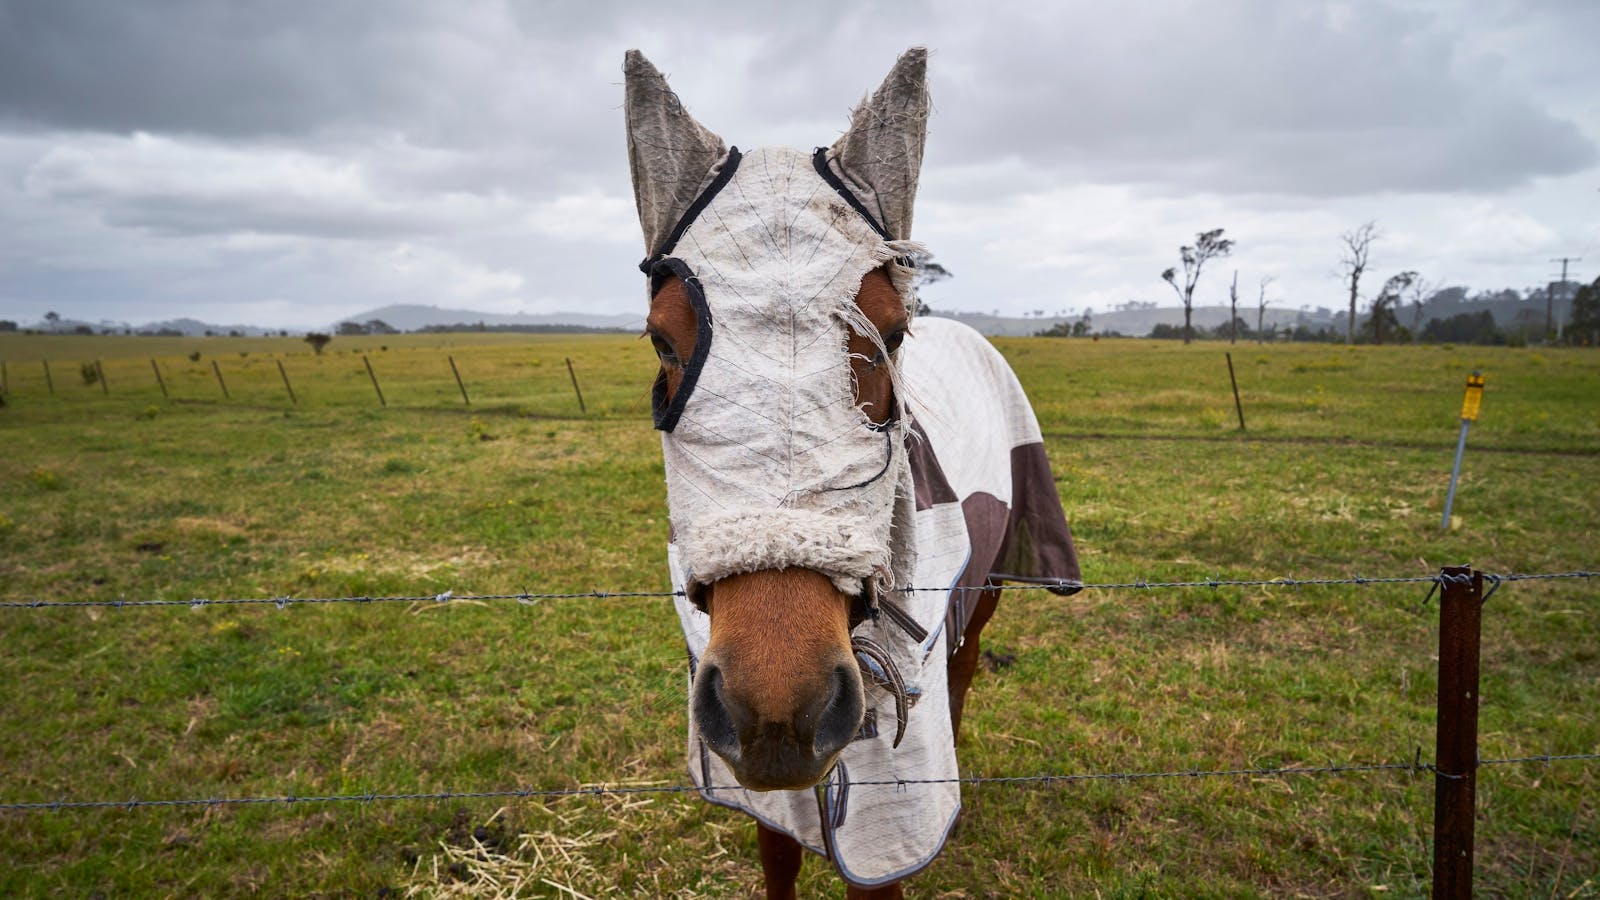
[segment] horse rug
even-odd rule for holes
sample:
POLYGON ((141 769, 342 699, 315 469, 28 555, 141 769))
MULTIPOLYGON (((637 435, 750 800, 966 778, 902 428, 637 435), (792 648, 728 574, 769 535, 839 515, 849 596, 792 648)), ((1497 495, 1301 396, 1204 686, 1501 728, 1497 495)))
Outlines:
MULTIPOLYGON (((730 769, 703 744, 690 715, 688 747, 690 777, 707 801, 742 811, 829 859, 847 883, 867 888, 903 879, 930 864, 943 847, 960 809, 959 777, 949 712, 947 660, 958 648, 981 587, 995 581, 1039 582, 1064 595, 1079 590, 1079 568, 1034 414, 1013 372, 986 339, 965 325, 946 319, 918 317, 898 354, 900 415, 891 461, 905 460, 904 473, 891 502, 896 504, 896 568, 881 611, 852 630, 852 639, 876 652, 858 653, 866 687, 866 719, 858 735, 816 791, 751 792, 738 785, 730 769)), ((688 646, 690 680, 709 640, 709 617, 683 595, 698 573, 689 571, 679 530, 667 549, 677 611, 688 646)))

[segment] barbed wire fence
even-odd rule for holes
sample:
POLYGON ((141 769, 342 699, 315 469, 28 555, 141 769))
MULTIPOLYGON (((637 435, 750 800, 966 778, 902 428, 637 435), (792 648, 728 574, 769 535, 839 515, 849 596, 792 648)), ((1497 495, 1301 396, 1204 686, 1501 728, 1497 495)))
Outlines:
MULTIPOLYGON (((296 605, 428 603, 516 601, 525 605, 547 600, 669 598, 685 596, 683 591, 590 591, 568 592, 464 593, 449 590, 431 594, 318 597, 281 596, 252 598, 143 599, 49 600, 43 599, 0 601, 0 609, 100 608, 189 607, 197 609, 211 606, 270 605, 283 609, 296 605)), ((1303 579, 1288 576, 1266 579, 1142 580, 1118 582, 1059 581, 972 586, 892 588, 897 593, 930 592, 962 593, 992 591, 1137 591, 1237 587, 1276 587, 1369 586, 1411 584, 1431 584, 1435 590, 1442 584, 1453 583, 1454 575, 1379 577, 1352 577, 1303 579)), ((1484 601, 1504 583, 1541 580, 1583 580, 1600 578, 1600 571, 1575 570, 1549 573, 1481 573, 1492 586, 1484 601)))
MULTIPOLYGON (((0 803, 0 811, 54 812, 75 810, 245 806, 464 800, 473 799, 540 799, 731 792, 748 790, 741 785, 627 784, 601 784, 567 788, 513 788, 497 790, 313 795, 281 795, 277 796, 75 801, 68 800, 0 803)), ((992 776, 975 775, 942 779, 849 780, 850 787, 894 787, 899 790, 914 785, 955 784, 970 786, 1003 785, 1046 787, 1086 782, 1131 783, 1158 779, 1249 778, 1359 774, 1390 771, 1417 774, 1431 773, 1452 780, 1464 779, 1465 775, 1441 772, 1434 764, 1422 761, 1418 760, 1383 763, 1356 763, 1276 767, 992 776)), ((1600 761, 1600 753, 1548 754, 1477 760, 1477 767, 1581 761, 1600 761)))
MULTIPOLYGON (((1094 782, 1134 783, 1158 780, 1335 776, 1388 772, 1434 775, 1434 896, 1471 896, 1476 774, 1479 768, 1531 764, 1600 762, 1600 753, 1579 751, 1490 758, 1479 756, 1477 730, 1480 622, 1482 609, 1503 584, 1528 581, 1586 581, 1600 577, 1600 572, 1588 569, 1538 573, 1485 573, 1464 567, 1444 567, 1437 575, 1376 577, 1229 579, 1022 583, 968 587, 908 587, 901 592, 944 591, 1147 591, 1257 587, 1291 588, 1340 586, 1429 585, 1424 604, 1438 594, 1440 613, 1439 668, 1434 761, 1424 762, 1420 746, 1409 759, 1268 767, 985 776, 981 774, 942 779, 850 780, 850 786, 891 786, 899 790, 922 784, 1049 787, 1094 782)), ((546 799, 632 795, 672 795, 742 791, 739 785, 630 783, 558 788, 524 787, 506 789, 265 796, 19 801, 0 800, 0 812, 31 813, 123 809, 223 807, 489 799, 546 799)), ((272 606, 280 610, 298 606, 517 602, 524 605, 557 600, 663 599, 684 596, 682 591, 607 591, 459 594, 453 591, 385 596, 74 600, 0 600, 0 611, 90 608, 143 609, 167 607, 272 606)))

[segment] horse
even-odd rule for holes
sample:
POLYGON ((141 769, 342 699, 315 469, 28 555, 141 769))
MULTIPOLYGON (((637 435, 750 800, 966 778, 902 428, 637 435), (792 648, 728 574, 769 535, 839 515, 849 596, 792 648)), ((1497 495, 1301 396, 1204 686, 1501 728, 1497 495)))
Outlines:
POLYGON ((925 49, 911 48, 856 110, 839 140, 811 153, 772 147, 743 153, 693 119, 657 69, 637 49, 624 55, 625 111, 630 169, 644 242, 649 308, 645 330, 659 360, 650 405, 662 441, 670 530, 667 559, 689 655, 688 770, 703 799, 754 817, 767 897, 792 897, 805 849, 828 858, 854 897, 899 897, 901 881, 928 866, 941 851, 961 809, 955 744, 979 655, 979 634, 996 610, 1003 581, 1034 582, 1066 595, 1082 588, 1076 554, 1034 414, 1015 376, 986 338, 953 320, 915 316, 914 267, 928 252, 909 238, 929 113, 925 49))

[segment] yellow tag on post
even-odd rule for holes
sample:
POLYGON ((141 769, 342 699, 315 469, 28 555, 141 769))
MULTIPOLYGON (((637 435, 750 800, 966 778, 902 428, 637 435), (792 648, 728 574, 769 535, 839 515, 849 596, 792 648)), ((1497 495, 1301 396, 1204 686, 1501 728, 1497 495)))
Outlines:
POLYGON ((1465 421, 1476 421, 1480 406, 1486 378, 1476 369, 1468 378, 1467 385, 1460 417, 1465 421))

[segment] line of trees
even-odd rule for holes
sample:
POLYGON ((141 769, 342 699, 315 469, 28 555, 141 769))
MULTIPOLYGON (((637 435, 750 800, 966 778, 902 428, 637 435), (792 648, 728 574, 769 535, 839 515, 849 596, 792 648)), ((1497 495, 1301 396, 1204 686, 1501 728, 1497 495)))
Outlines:
MULTIPOLYGON (((1411 269, 1390 275, 1367 307, 1365 319, 1359 315, 1363 280, 1373 272, 1373 246, 1384 236, 1375 219, 1341 234, 1338 273, 1349 297, 1343 341, 1379 344, 1415 340, 1484 343, 1519 343, 1535 339, 1600 345, 1600 279, 1571 293, 1569 283, 1528 290, 1525 295, 1507 291, 1467 298, 1467 288, 1442 288, 1411 269), (1554 300, 1558 289, 1573 296, 1569 323, 1562 329, 1556 321, 1554 300), (1494 310, 1475 308, 1442 315, 1442 300, 1465 306, 1494 305, 1494 310), (1531 307, 1534 300, 1544 301, 1542 317, 1531 307), (1402 323, 1401 312, 1409 305, 1410 325, 1402 323), (1496 310, 1504 315, 1509 304, 1509 321, 1497 321, 1496 310), (1430 306, 1435 307, 1432 318, 1423 322, 1430 306)), ((1193 339, 1226 337, 1232 343, 1244 338, 1331 341, 1337 338, 1327 326, 1313 328, 1302 322, 1281 332, 1266 327, 1267 289, 1274 279, 1265 275, 1258 282, 1256 326, 1253 332, 1239 315, 1238 269, 1234 271, 1229 291, 1229 318, 1219 329, 1197 331, 1192 322, 1194 292, 1208 262, 1230 256, 1236 245, 1222 227, 1198 233, 1195 242, 1179 247, 1181 267, 1168 267, 1160 275, 1173 289, 1184 311, 1183 327, 1156 325, 1150 337, 1193 339)))
MULTIPOLYGON (((1160 276, 1173 288, 1184 310, 1184 323, 1181 335, 1184 343, 1191 343, 1195 337, 1192 316, 1194 292, 1206 263, 1212 260, 1229 257, 1237 242, 1225 237, 1224 227, 1198 233, 1194 244, 1180 246, 1179 251, 1183 273, 1180 285, 1177 267, 1168 267, 1160 276)), ((1230 288, 1230 317, 1224 326, 1230 343, 1237 343, 1242 333, 1249 340, 1250 329, 1239 316, 1238 270, 1235 268, 1230 288)), ((1263 341, 1263 324, 1269 301, 1266 295, 1267 288, 1275 279, 1269 275, 1261 277, 1258 283, 1257 326, 1255 333, 1257 342, 1263 341)), ((1164 329, 1158 325, 1152 335, 1164 329)))
POLYGON ((1600 276, 1591 283, 1580 287, 1573 297, 1570 323, 1563 335, 1567 343, 1580 344, 1587 346, 1600 346, 1600 276))
MULTIPOLYGON (((1391 277, 1367 314, 1358 318, 1355 336, 1358 343, 1404 343, 1415 342, 1493 345, 1523 345, 1544 335, 1545 310, 1542 288, 1520 292, 1509 290, 1469 294, 1467 288, 1455 286, 1430 291, 1426 296, 1416 295, 1414 273, 1407 272, 1391 277), (1424 322, 1421 314, 1430 309, 1436 313, 1424 322), (1408 313, 1409 324, 1401 321, 1403 311, 1408 313)), ((1264 325, 1260 309, 1253 328, 1242 315, 1209 327, 1192 327, 1191 340, 1239 340, 1344 343, 1350 339, 1346 327, 1329 324, 1325 308, 1316 316, 1302 313, 1300 320, 1288 325, 1264 325)), ((1559 338, 1561 343, 1578 346, 1600 346, 1600 278, 1593 283, 1579 286, 1559 338)), ((1177 340, 1185 337, 1184 326, 1164 323, 1153 327, 1148 337, 1177 340)))

